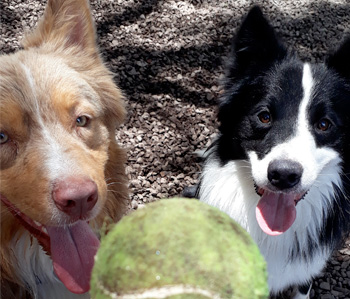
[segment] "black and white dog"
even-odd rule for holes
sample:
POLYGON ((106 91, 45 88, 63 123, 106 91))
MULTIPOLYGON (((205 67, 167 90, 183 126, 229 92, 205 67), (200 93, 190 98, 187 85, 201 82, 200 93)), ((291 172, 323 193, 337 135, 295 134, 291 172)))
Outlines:
POLYGON ((350 217, 350 37, 343 43, 338 50, 329 56, 325 64, 310 64, 301 62, 293 52, 288 50, 278 38, 258 7, 253 7, 245 19, 234 40, 233 51, 225 85, 225 91, 219 103, 218 120, 220 124, 218 137, 212 146, 208 149, 200 182, 197 191, 200 200, 217 207, 228 214, 248 231, 256 242, 267 262, 270 292, 274 295, 291 286, 297 287, 296 298, 306 298, 312 279, 321 272, 331 254, 347 230, 350 217))

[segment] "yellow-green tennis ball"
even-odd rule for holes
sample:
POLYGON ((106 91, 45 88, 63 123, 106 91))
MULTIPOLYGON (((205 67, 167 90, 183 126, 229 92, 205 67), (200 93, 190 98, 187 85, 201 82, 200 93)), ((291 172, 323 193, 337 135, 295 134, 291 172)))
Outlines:
POLYGON ((184 199, 167 199, 146 205, 146 207, 124 217, 103 239, 97 255, 92 275, 91 292, 92 298, 98 299, 117 298, 128 298, 132 299, 143 298, 234 298, 245 299, 268 298, 267 274, 264 260, 257 247, 248 234, 227 215, 212 207, 196 200, 184 199))

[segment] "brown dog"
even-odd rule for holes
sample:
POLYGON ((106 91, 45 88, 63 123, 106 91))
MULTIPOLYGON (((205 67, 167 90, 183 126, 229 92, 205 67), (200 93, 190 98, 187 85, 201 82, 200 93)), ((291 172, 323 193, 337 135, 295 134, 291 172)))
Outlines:
POLYGON ((125 154, 115 142, 115 129, 123 120, 125 113, 121 92, 113 82, 111 74, 101 61, 95 41, 95 31, 89 5, 85 0, 49 0, 43 18, 34 32, 24 40, 24 49, 14 54, 0 56, 0 164, 1 168, 0 185, 1 209, 1 290, 3 298, 21 298, 31 296, 38 298, 70 298, 89 291, 89 282, 95 254, 99 244, 98 233, 106 217, 118 222, 123 214, 128 198, 126 177, 124 172, 125 154))

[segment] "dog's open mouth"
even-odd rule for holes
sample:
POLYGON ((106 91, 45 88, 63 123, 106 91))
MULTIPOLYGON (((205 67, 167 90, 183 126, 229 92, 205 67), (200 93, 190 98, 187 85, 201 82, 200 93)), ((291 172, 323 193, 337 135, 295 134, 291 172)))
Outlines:
POLYGON ((91 273, 94 262, 94 257, 99 246, 99 241, 87 222, 85 221, 78 221, 71 226, 57 227, 44 226, 33 220, 18 209, 8 200, 4 196, 0 195, 1 200, 8 209, 21 224, 25 228, 35 237, 46 252, 51 256, 55 272, 58 277, 69 290, 74 293, 81 294, 90 290, 90 281, 91 273))
POLYGON ((296 218, 296 206, 299 201, 305 196, 306 192, 301 194, 292 193, 277 192, 273 192, 262 188, 256 187, 256 191, 259 196, 261 196, 256 208, 256 218, 259 225, 262 230, 267 234, 273 236, 281 235, 285 232, 291 227, 294 222, 296 218))

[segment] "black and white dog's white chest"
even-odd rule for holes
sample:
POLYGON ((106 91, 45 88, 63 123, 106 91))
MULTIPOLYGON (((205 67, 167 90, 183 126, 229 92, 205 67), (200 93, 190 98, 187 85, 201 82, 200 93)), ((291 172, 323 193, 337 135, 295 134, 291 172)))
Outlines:
MULTIPOLYGON (((291 227, 284 233, 276 236, 266 234, 260 227, 256 218, 256 206, 260 199, 254 188, 250 164, 247 160, 232 161, 222 166, 219 160, 214 158, 208 160, 203 171, 200 192, 200 200, 217 207, 225 212, 245 228, 251 235, 258 245, 261 252, 267 261, 269 277, 270 290, 276 293, 292 285, 303 285, 310 282, 310 278, 319 274, 332 251, 332 246, 323 246, 319 229, 324 225, 321 221, 325 206, 332 207, 326 196, 320 196, 318 189, 311 189, 304 199, 303 204, 297 205, 296 219, 291 227)), ((325 182, 321 189, 327 194, 332 185, 325 182)))

